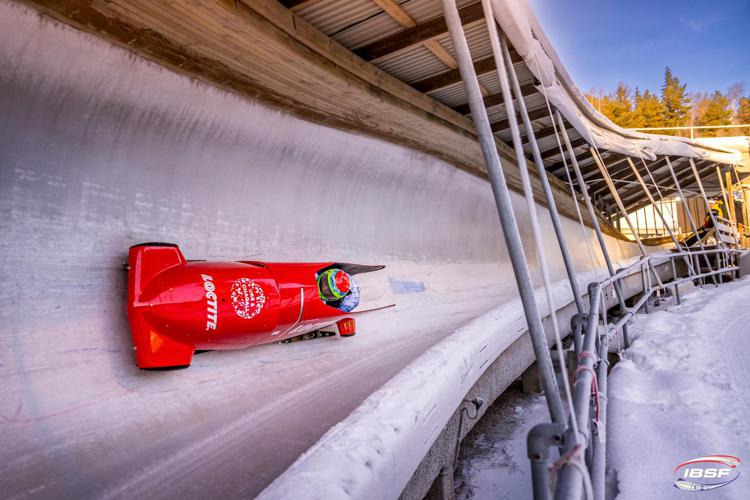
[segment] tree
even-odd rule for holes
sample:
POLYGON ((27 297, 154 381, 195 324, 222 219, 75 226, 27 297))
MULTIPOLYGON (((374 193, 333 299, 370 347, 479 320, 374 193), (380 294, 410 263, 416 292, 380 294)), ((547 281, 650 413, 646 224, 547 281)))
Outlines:
MULTIPOLYGON (((705 108, 697 118, 696 125, 725 125, 731 123, 732 115, 732 111, 729 100, 724 94, 717 90, 711 96, 706 103, 705 108)), ((709 129, 701 132, 701 136, 716 136, 719 129, 709 129)))
MULTIPOLYGON (((635 99, 634 121, 639 124, 634 127, 659 127, 664 126, 664 118, 665 110, 663 105, 657 96, 646 89, 643 93, 637 92, 635 99)), ((660 133, 662 131, 656 131, 660 133)))
POLYGON ((620 82, 614 92, 603 96, 597 96, 592 92, 587 95, 589 102, 599 111, 616 124, 625 128, 632 128, 641 126, 635 119, 633 105, 631 98, 631 92, 626 84, 620 82))
POLYGON ((630 90, 623 82, 617 83, 617 88, 613 93, 608 95, 606 99, 602 101, 602 113, 608 118, 618 125, 625 128, 632 127, 633 115, 633 104, 630 100, 630 90))
POLYGON ((735 123, 740 124, 750 124, 750 96, 740 98, 735 116, 735 123))
POLYGON ((690 110, 690 101, 686 92, 686 84, 680 84, 679 78, 674 75, 668 65, 665 70, 664 84, 661 89, 661 101, 664 108, 663 113, 663 120, 664 126, 670 127, 685 126, 688 122, 688 114, 690 110))
POLYGON ((727 90, 726 95, 729 101, 729 105, 734 115, 739 107, 740 100, 745 94, 745 82, 738 82, 731 85, 727 90))

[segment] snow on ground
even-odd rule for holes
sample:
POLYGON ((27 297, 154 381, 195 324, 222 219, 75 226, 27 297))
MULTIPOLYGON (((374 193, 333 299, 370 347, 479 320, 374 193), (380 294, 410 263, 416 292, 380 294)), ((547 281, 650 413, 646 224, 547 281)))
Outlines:
MULTIPOLYGON (((750 313, 750 277, 715 288, 697 289, 683 296, 683 303, 647 315, 639 314, 631 326, 632 344, 610 374, 608 421, 608 497, 619 500, 682 499, 695 495, 701 498, 747 499, 750 474, 750 313), (716 491, 694 493, 678 490, 673 485, 675 467, 683 461, 711 454, 735 455, 743 460, 739 467, 740 479, 716 491)), ((514 385, 496 401, 462 443, 458 469, 455 476, 455 491, 457 499, 504 499, 523 500, 532 498, 530 468, 526 453, 526 437, 532 426, 549 419, 543 396, 522 394, 514 385)))
POLYGON ((455 474, 454 485, 456 498, 460 500, 493 500, 497 499, 520 500, 532 499, 530 464, 526 454, 526 437, 529 431, 534 425, 547 421, 549 417, 543 394, 523 394, 519 386, 514 385, 499 397, 463 441, 459 458, 459 467, 455 474))
POLYGON ((687 497, 747 499, 750 480, 750 334, 750 278, 717 287, 708 286, 686 295, 682 305, 638 317, 632 329, 634 341, 612 372, 610 382, 608 436, 608 457, 611 487, 618 500, 683 498, 687 497), (738 467, 740 478, 733 483, 714 491, 694 493, 679 490, 672 485, 674 468, 681 462, 710 454, 734 455, 744 460, 738 467))

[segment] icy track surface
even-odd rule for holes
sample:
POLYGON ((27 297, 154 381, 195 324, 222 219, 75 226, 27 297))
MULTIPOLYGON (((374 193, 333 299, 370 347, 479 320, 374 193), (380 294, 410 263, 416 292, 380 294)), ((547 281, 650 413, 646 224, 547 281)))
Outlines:
MULTIPOLYGON (((305 122, 170 72, 112 45, 40 17, 26 7, 0 0, 0 235, 0 303, 0 498, 234 498, 254 496, 393 376, 456 329, 518 296, 489 184, 436 159, 389 143, 305 122), (189 370, 146 372, 135 369, 125 307, 127 275, 123 267, 129 245, 147 241, 176 242, 188 258, 213 260, 332 261, 385 264, 385 269, 361 279, 363 306, 396 303, 396 308, 361 319, 357 336, 347 340, 328 339, 198 355, 189 370)), ((578 223, 564 220, 579 272, 591 266, 578 223)), ((548 255, 559 255, 549 219, 543 212, 548 255)), ((633 246, 609 239, 615 259, 632 256, 633 246)), ((565 277, 559 256, 552 265, 555 280, 565 277)), ((528 254, 533 256, 529 229, 520 225, 528 254)), ((520 217, 528 217, 522 198, 513 196, 520 217)))
POLYGON ((750 278, 717 287, 708 286, 685 296, 682 305, 639 318, 632 330, 635 340, 623 359, 615 367, 611 375, 608 431, 609 441, 610 487, 619 489, 618 500, 664 499, 711 498, 747 499, 750 480, 750 372, 748 357, 750 348, 750 278), (711 454, 737 455, 742 461, 738 467, 740 478, 733 483, 714 491, 693 493, 678 490, 673 485, 673 470, 680 462, 711 454))

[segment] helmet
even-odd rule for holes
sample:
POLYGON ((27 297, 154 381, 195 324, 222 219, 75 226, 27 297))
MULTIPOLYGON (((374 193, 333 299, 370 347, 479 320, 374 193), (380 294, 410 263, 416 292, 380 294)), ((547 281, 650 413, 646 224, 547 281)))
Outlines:
POLYGON ((340 269, 334 268, 323 271, 318 278, 318 284, 319 294, 322 299, 327 302, 331 302, 340 300, 351 293, 351 278, 347 273, 340 269))

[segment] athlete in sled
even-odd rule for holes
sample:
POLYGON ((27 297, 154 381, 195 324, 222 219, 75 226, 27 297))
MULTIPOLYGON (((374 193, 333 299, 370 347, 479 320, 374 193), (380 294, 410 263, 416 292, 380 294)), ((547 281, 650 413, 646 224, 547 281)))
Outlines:
POLYGON ((718 204, 711 205, 711 213, 706 214, 703 225, 694 233, 688 238, 684 242, 687 247, 691 247, 707 238, 713 233, 714 227, 713 219, 722 216, 722 211, 718 204))
POLYGON ((224 262, 187 261, 176 244, 146 243, 130 247, 127 309, 135 350, 136 364, 141 368, 189 366, 195 350, 228 350, 275 342, 329 327, 336 328, 343 338, 356 334, 355 316, 384 308, 355 311, 361 297, 353 275, 380 270, 384 267, 331 262, 313 263, 275 263, 248 261, 224 262))

